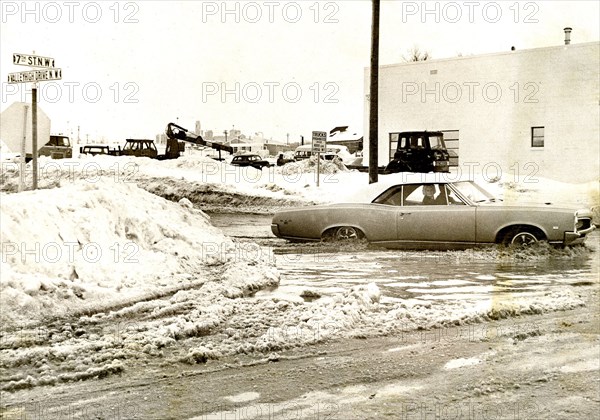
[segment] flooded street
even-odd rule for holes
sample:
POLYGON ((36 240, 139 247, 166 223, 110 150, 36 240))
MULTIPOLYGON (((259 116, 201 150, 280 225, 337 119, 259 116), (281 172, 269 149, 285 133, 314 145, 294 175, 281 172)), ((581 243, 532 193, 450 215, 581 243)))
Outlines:
POLYGON ((411 298, 441 301, 464 300, 474 301, 515 294, 542 295, 549 291, 567 286, 589 286, 598 284, 600 271, 598 253, 600 234, 596 230, 587 240, 585 245, 595 252, 578 250, 543 247, 527 256, 504 254, 500 247, 492 247, 459 251, 402 251, 379 248, 363 243, 356 244, 342 243, 293 243, 274 237, 270 231, 271 216, 240 214, 211 214, 211 222, 239 241, 241 248, 251 253, 250 241, 257 242, 273 257, 281 274, 280 285, 276 291, 262 292, 284 296, 297 296, 308 290, 322 296, 338 293, 357 285, 373 282, 382 290, 382 299, 411 298))
POLYGON ((197 419, 377 419, 384 418, 521 419, 592 418, 600 406, 598 352, 598 240, 596 231, 583 248, 557 250, 542 244, 515 256, 499 246, 465 251, 404 251, 380 249, 365 243, 291 243, 271 236, 269 215, 213 214, 210 222, 234 238, 241 259, 247 259, 252 270, 235 272, 235 262, 218 264, 186 285, 106 310, 2 332, 0 343, 1 404, 0 418, 197 419), (271 282, 253 283, 253 271, 261 266, 274 268, 271 282), (250 281, 224 288, 227 279, 250 281))

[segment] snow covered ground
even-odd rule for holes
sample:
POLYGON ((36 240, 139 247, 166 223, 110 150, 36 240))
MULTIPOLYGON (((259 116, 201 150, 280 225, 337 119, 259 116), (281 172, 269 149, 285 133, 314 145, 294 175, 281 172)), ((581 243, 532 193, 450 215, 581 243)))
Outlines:
MULTIPOLYGON (((366 279, 364 284, 312 302, 254 293, 276 287, 280 279, 272 259, 257 246, 257 253, 240 252, 234 241, 212 225, 203 210, 268 211, 285 206, 336 201, 368 181, 368 174, 327 165, 318 186, 309 163, 260 170, 234 167, 203 157, 193 155, 168 161, 134 158, 99 157, 58 161, 42 160, 40 190, 17 193, 18 174, 13 167, 3 166, 0 225, 2 252, 0 287, 0 345, 2 368, 10 372, 1 387, 9 390, 122 372, 124 360, 152 357, 187 363, 197 363, 224 356, 259 352, 276 357, 276 351, 332 338, 389 334, 394 331, 461 324, 583 306, 583 300, 568 289, 539 296, 512 296, 509 300, 495 299, 475 305, 468 301, 444 302, 382 298, 379 288, 366 279), (126 322, 127 326, 112 332, 119 322, 126 322)), ((516 180, 507 175, 494 180, 472 174, 507 201, 540 201, 565 202, 583 207, 598 206, 598 183, 572 185, 544 180, 516 180)))

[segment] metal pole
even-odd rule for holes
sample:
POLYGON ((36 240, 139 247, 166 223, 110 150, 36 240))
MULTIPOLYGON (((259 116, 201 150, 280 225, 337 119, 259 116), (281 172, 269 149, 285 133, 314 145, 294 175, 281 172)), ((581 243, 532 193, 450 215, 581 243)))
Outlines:
POLYGON ((320 181, 320 152, 317 152, 317 184, 316 182, 317 187, 319 187, 320 181))
POLYGON ((33 190, 36 190, 38 186, 38 154, 37 131, 37 85, 35 82, 32 89, 32 154, 33 176, 33 190))
POLYGON ((379 32, 380 10, 380 0, 372 0, 372 31, 370 79, 370 104, 369 127, 369 183, 374 183, 378 181, 378 87, 379 53, 379 32))

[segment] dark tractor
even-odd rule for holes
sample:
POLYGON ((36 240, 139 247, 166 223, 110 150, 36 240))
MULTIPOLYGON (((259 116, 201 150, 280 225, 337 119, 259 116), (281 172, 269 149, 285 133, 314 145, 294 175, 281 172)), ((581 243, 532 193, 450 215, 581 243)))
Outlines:
POLYGON ((390 133, 390 145, 396 145, 396 150, 393 159, 387 166, 384 173, 411 172, 425 173, 432 172, 449 172, 449 154, 445 146, 442 132, 415 131, 411 132, 390 133))

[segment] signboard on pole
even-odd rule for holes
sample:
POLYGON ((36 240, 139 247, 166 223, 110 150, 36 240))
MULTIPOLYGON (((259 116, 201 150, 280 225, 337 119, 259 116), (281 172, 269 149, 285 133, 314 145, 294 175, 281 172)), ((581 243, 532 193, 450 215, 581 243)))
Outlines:
POLYGON ((325 153, 326 151, 327 132, 321 131, 313 131, 312 134, 312 152, 315 153, 325 153))
POLYGON ((62 69, 55 67, 55 60, 52 58, 25 54, 13 53, 13 64, 26 66, 37 69, 21 72, 8 74, 8 84, 23 83, 33 83, 32 90, 32 145, 33 189, 37 189, 38 177, 38 165, 37 161, 38 155, 38 146, 37 142, 38 136, 37 99, 37 82, 62 79, 62 69))
POLYGON ((316 177, 317 175, 316 184, 319 188, 320 168, 320 153, 325 153, 326 151, 327 132, 321 131, 312 131, 312 153, 317 155, 317 170, 316 177))
POLYGON ((54 58, 23 54, 13 53, 13 64, 27 66, 34 67, 55 68, 55 62, 54 58))
POLYGON ((58 68, 52 68, 54 69, 40 70, 36 70, 13 73, 8 73, 8 83, 12 84, 21 83, 32 83, 42 81, 58 80, 62 79, 62 69, 58 68))

